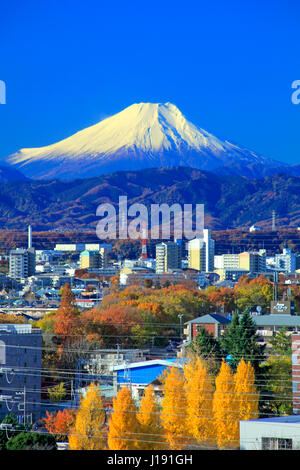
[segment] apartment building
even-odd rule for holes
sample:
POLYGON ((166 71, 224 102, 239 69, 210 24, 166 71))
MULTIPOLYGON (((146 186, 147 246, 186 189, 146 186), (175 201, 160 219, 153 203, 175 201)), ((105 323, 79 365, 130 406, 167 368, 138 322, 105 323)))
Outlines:
POLYGON ((0 324, 0 419, 3 419, 12 412, 20 423, 28 422, 32 423, 40 419, 41 397, 41 367, 42 345, 42 331, 37 328, 33 328, 31 324, 0 324))
POLYGON ((10 251, 9 258, 9 276, 17 280, 21 280, 34 275, 35 273, 35 250, 32 248, 19 248, 10 251))
POLYGON ((156 245, 156 273, 163 273, 175 270, 181 269, 181 246, 174 242, 164 242, 156 245))

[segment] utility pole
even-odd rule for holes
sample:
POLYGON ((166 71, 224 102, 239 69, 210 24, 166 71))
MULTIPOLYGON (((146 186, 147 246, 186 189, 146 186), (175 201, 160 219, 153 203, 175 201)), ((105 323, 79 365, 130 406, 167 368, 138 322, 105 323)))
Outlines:
POLYGON ((275 231, 276 225, 275 221, 276 219, 275 209, 274 211, 273 209, 272 214, 272 231, 275 231))
POLYGON ((24 393, 23 391, 24 395, 24 427, 26 423, 26 388, 24 384, 24 393))
MULTIPOLYGON (((24 384, 24 388, 23 392, 16 392, 16 395, 23 395, 23 415, 24 427, 26 423, 26 387, 24 384)), ((18 407, 19 409, 21 412, 20 407, 20 403, 18 407)))
POLYGON ((178 316, 180 320, 180 337, 182 340, 182 322, 183 314, 179 314, 178 316))

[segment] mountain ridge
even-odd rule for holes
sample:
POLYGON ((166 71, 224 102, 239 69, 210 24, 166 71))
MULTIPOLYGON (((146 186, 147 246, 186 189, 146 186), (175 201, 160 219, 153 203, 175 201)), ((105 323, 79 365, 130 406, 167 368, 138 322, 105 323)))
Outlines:
POLYGON ((123 171, 91 178, 75 179, 71 181, 51 180, 8 181, 0 184, 0 223, 3 229, 16 229, 31 224, 35 230, 68 229, 94 229, 99 219, 96 215, 96 210, 99 204, 110 203, 117 206, 120 196, 127 196, 129 205, 138 202, 149 207, 153 204, 205 204, 206 227, 214 229, 249 227, 254 223, 264 227, 271 227, 272 210, 276 210, 276 219, 282 227, 300 227, 300 177, 289 176, 285 174, 279 174, 258 179, 251 179, 237 175, 224 176, 188 167, 177 167, 175 168, 162 168, 128 172, 123 171))

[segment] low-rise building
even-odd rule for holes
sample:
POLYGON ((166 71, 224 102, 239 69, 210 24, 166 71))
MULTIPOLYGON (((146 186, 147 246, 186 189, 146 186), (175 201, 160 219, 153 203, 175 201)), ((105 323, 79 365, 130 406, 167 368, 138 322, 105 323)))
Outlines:
POLYGON ((184 330, 184 334, 187 342, 191 342, 196 336, 201 328, 204 328, 208 333, 213 334, 214 338, 217 338, 223 334, 231 320, 225 316, 215 313, 211 313, 199 317, 185 323, 186 327, 184 330))
MULTIPOLYGON (((182 360, 176 359, 170 359, 166 360, 162 359, 156 359, 134 363, 130 363, 112 367, 111 370, 114 376, 114 384, 115 394, 124 385, 130 385, 133 397, 135 400, 139 401, 144 394, 145 388, 151 383, 159 379, 166 370, 170 367, 177 367, 182 369, 183 365, 182 360)), ((157 396, 161 397, 161 387, 159 383, 154 388, 157 396)))
POLYGON ((240 450, 300 450, 300 416, 289 416, 274 417, 251 420, 240 421, 240 450))

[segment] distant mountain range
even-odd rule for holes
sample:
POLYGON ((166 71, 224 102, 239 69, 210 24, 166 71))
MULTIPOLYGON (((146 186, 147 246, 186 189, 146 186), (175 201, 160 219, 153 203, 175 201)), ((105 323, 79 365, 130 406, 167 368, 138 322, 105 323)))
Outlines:
POLYGON ((189 167, 225 175, 235 174, 250 177, 261 177, 284 171, 295 176, 300 175, 300 166, 290 166, 257 154, 252 151, 229 142, 223 141, 201 128, 188 121, 177 107, 170 103, 139 103, 132 105, 120 112, 59 142, 40 148, 24 148, 6 158, 5 162, 21 172, 27 177, 40 180, 88 178, 118 171, 132 171, 152 168, 189 167))
POLYGON ((21 172, 14 168, 6 165, 0 165, 0 183, 6 182, 9 181, 26 180, 29 179, 25 177, 21 172))
POLYGON ((256 179, 239 176, 218 175, 197 169, 186 167, 148 169, 141 171, 123 171, 97 177, 65 181, 56 180, 48 181, 38 181, 24 180, 2 182, 0 186, 0 223, 2 229, 24 229, 30 223, 35 230, 70 229, 94 229, 99 219, 96 215, 96 208, 103 202, 118 204, 119 196, 127 196, 129 205, 137 201, 146 205, 166 203, 170 205, 174 203, 205 204, 206 226, 215 229, 249 227, 254 223, 267 228, 271 227, 272 210, 276 211, 277 226, 286 227, 300 227, 300 177, 281 174, 256 179))

